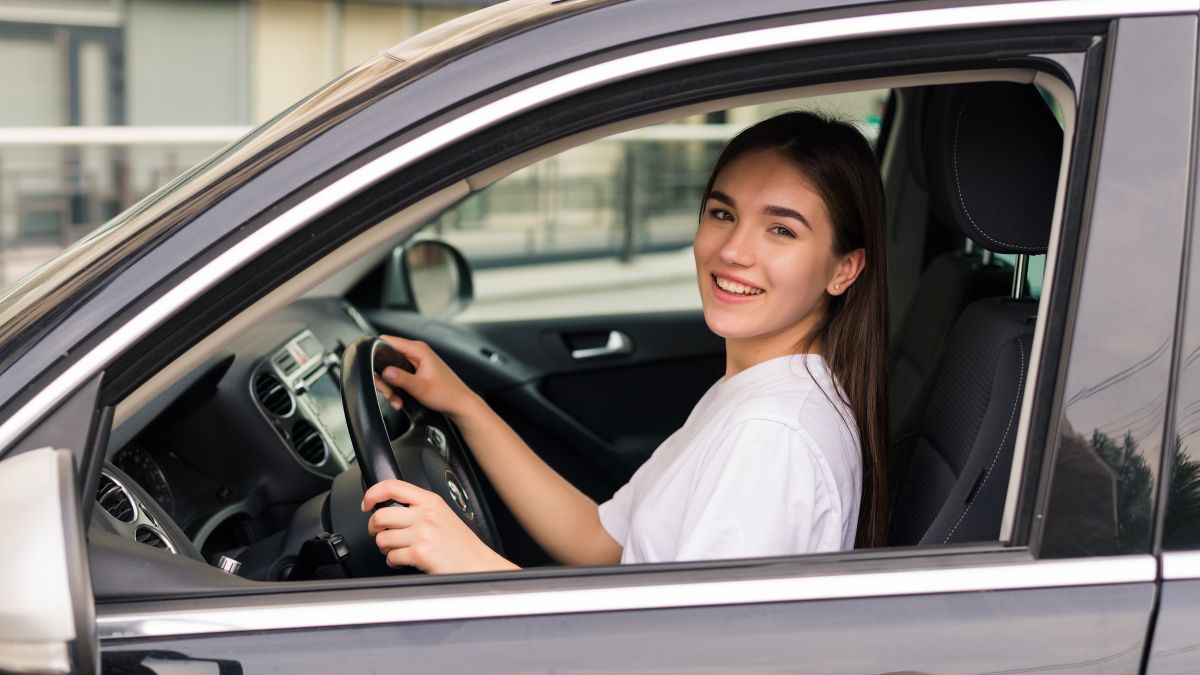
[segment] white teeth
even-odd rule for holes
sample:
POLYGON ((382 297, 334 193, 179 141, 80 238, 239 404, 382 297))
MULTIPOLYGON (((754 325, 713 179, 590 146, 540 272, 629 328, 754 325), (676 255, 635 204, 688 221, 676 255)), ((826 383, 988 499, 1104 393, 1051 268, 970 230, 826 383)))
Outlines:
POLYGON ((763 290, 754 287, 748 286, 714 275, 714 278, 718 287, 727 292, 742 295, 746 295, 751 296, 763 293, 763 290))

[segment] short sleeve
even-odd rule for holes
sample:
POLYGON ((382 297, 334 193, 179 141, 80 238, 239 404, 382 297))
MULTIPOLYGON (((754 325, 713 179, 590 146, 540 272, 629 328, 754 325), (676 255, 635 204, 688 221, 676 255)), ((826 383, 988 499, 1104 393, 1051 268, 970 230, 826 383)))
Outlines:
POLYGON ((697 560, 785 555, 840 549, 842 526, 838 499, 831 491, 826 469, 817 456, 810 437, 804 431, 778 421, 753 419, 735 424, 714 444, 700 466, 693 491, 683 510, 677 560, 697 560))
POLYGON ((618 489, 610 499, 599 505, 598 510, 600 522, 609 535, 618 543, 624 545, 628 537, 630 525, 631 507, 633 492, 633 479, 618 489))

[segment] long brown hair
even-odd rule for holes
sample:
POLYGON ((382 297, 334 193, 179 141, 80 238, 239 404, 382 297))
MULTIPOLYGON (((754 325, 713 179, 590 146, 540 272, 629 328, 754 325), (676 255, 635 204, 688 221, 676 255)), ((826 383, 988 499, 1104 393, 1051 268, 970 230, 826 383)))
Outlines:
POLYGON ((844 393, 844 400, 854 415, 862 454, 863 486, 856 541, 858 547, 886 546, 889 523, 886 386, 887 370, 887 302, 884 227, 884 192, 877 160, 868 142, 853 125, 808 112, 789 112, 770 118, 741 131, 725 148, 716 162, 703 196, 706 200, 719 173, 728 163, 749 152, 771 150, 790 161, 810 181, 824 201, 833 225, 833 253, 840 256, 861 248, 865 253, 865 265, 856 281, 841 295, 827 295, 821 318, 814 330, 797 345, 797 352, 809 351, 814 344, 821 344, 822 355, 844 393))

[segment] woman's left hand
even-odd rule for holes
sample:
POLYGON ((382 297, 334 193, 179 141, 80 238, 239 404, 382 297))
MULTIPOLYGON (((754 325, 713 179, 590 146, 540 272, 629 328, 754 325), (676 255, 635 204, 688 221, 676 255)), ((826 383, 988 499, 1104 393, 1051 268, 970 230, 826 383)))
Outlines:
POLYGON ((379 504, 391 500, 408 506, 392 506, 378 509, 369 519, 368 530, 391 567, 412 566, 428 573, 460 573, 517 569, 514 565, 489 548, 450 508, 439 495, 401 480, 392 479, 379 482, 366 491, 361 507, 364 512, 379 504))

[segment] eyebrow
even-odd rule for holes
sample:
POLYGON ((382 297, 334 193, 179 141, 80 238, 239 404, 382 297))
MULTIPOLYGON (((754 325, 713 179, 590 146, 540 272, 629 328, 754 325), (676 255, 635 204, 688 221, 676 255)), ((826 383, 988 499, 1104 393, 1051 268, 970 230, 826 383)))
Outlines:
MULTIPOLYGON (((813 229, 807 219, 799 212, 793 209, 779 206, 769 205, 763 208, 764 215, 794 219, 798 221, 811 231, 813 229)), ((730 206, 736 208, 736 203, 734 199, 725 193, 718 190, 711 190, 708 195, 708 199, 714 199, 730 206)))

